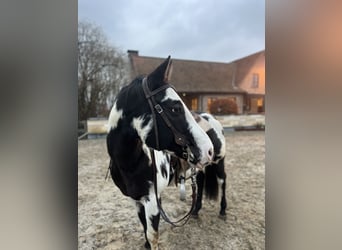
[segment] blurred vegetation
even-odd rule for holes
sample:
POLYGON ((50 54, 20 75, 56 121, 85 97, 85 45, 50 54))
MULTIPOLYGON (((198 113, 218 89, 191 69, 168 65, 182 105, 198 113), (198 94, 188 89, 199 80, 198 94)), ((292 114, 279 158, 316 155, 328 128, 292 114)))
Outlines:
POLYGON ((78 121, 84 121, 91 117, 107 117, 110 109, 113 104, 116 95, 121 87, 125 82, 128 75, 127 72, 127 61, 123 52, 111 45, 101 28, 94 24, 87 22, 79 22, 78 27, 78 121))
POLYGON ((237 105, 235 101, 230 99, 217 99, 211 102, 209 109, 210 113, 216 115, 224 115, 237 114, 238 112, 237 105))

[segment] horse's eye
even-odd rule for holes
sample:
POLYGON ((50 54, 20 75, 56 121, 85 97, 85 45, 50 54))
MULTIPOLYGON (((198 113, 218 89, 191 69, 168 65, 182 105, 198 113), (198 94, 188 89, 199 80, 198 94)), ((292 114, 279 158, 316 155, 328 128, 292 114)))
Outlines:
POLYGON ((182 111, 181 107, 174 107, 170 110, 174 113, 181 113, 182 111))

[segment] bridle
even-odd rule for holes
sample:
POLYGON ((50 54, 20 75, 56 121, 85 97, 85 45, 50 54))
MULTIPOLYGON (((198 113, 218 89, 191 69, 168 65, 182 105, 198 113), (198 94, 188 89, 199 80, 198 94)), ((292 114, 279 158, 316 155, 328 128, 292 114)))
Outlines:
POLYGON ((174 89, 174 87, 168 83, 163 85, 155 90, 151 92, 148 87, 147 80, 146 76, 143 80, 142 85, 145 96, 145 97, 148 101, 152 113, 152 117, 154 128, 155 133, 156 149, 160 150, 158 129, 156 117, 156 113, 159 114, 166 124, 171 130, 173 132, 175 140, 175 143, 181 146, 183 151, 182 153, 182 157, 184 160, 188 160, 191 156, 191 152, 189 148, 189 143, 185 136, 181 133, 174 127, 165 113, 164 110, 161 105, 156 102, 154 96, 160 92, 168 88, 170 88, 174 89))
MULTIPOLYGON (((174 88, 173 86, 167 83, 156 89, 150 92, 147 81, 147 77, 144 77, 142 81, 142 85, 145 96, 149 104, 151 111, 155 134, 156 150, 160 150, 159 137, 156 114, 160 115, 163 120, 170 129, 174 135, 175 143, 181 146, 183 151, 182 154, 182 158, 188 161, 192 156, 189 146, 189 143, 185 136, 181 133, 174 127, 165 113, 161 105, 156 102, 154 96, 160 92, 168 88, 174 88)), ((191 176, 192 182, 192 205, 190 211, 182 218, 177 221, 173 222, 169 219, 162 207, 159 198, 158 200, 157 179, 157 169, 155 159, 154 151, 155 150, 151 149, 152 166, 153 170, 154 188, 157 203, 160 213, 164 220, 172 225, 177 227, 182 226, 188 221, 193 210, 195 206, 196 200, 196 176, 195 166, 192 166, 191 170, 192 174, 191 176), (185 220, 182 224, 178 225, 176 224, 183 221, 185 220)))

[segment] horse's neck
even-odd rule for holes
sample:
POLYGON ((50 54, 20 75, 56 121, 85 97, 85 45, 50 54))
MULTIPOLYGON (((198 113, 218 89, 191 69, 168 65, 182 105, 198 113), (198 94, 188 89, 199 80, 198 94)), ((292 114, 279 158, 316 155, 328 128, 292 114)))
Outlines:
POLYGON ((161 161, 165 164, 165 168, 169 168, 168 172, 173 172, 170 168, 170 157, 168 153, 163 152, 154 150, 150 151, 149 147, 144 143, 137 133, 135 129, 127 124, 122 124, 115 132, 114 140, 117 146, 117 149, 115 153, 118 166, 121 168, 129 169, 133 169, 138 166, 142 167, 141 163, 146 166, 151 162, 151 152, 155 153, 155 158, 159 160, 156 160, 156 166, 159 170, 160 167, 160 159, 165 159, 161 161))
POLYGON ((116 157, 123 163, 127 163, 137 161, 143 157, 143 155, 141 155, 146 153, 143 150, 144 143, 142 141, 136 133, 133 128, 129 127, 125 127, 120 130, 116 131, 115 137, 116 149, 116 157))

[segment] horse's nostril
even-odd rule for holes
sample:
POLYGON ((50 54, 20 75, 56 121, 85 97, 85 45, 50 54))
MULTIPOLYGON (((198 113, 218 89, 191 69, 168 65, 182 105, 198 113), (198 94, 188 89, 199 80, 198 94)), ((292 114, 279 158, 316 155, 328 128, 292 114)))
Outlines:
POLYGON ((208 154, 211 158, 213 155, 213 150, 211 149, 209 149, 208 154))

